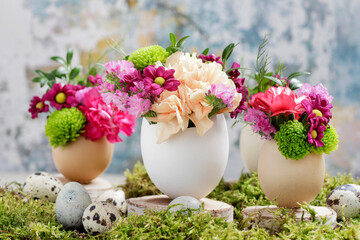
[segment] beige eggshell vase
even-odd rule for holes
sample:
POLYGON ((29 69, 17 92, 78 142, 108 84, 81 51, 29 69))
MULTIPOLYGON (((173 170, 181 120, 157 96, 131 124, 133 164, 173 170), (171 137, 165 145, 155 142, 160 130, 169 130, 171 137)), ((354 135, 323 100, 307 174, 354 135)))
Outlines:
POLYGON ((261 151, 258 164, 258 173, 260 186, 266 196, 280 207, 291 208, 299 208, 298 202, 302 204, 306 202, 309 203, 314 200, 320 191, 324 181, 325 173, 325 163, 324 156, 322 155, 312 153, 299 160, 287 159, 279 152, 277 143, 275 140, 265 141, 261 151))
POLYGON ((114 144, 111 143, 104 137, 96 141, 87 140, 82 135, 75 141, 67 144, 63 150, 62 146, 56 148, 52 148, 52 154, 55 165, 59 172, 63 174, 68 180, 83 183, 88 183, 103 173, 107 168, 112 160, 114 149, 114 144))

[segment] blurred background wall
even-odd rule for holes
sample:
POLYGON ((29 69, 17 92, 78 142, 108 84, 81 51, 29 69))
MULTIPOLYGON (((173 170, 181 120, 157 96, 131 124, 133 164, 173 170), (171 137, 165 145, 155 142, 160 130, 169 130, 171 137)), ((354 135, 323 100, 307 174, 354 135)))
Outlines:
MULTIPOLYGON (((157 1, 149 0, 19 0, 15 1, 0 1, 0 173, 6 171, 32 171, 41 170, 51 172, 56 170, 51 158, 51 153, 44 132, 45 118, 33 120, 27 111, 30 99, 35 95, 43 94, 43 89, 31 82, 35 69, 52 70, 57 64, 50 61, 50 57, 56 55, 65 56, 67 48, 74 48, 74 63, 86 64, 88 55, 91 51, 95 57, 117 42, 126 55, 139 48, 156 43, 165 47, 169 44, 168 33, 173 31, 178 36, 191 35, 185 45, 189 51, 201 51, 207 47, 214 53, 219 54, 229 42, 240 42, 233 55, 233 59, 241 63, 242 67, 252 68, 256 58, 257 47, 265 34, 271 34, 269 50, 274 65, 280 60, 287 64, 287 72, 300 71, 308 71, 312 73, 307 79, 302 79, 314 84, 322 83, 334 97, 334 117, 332 121, 340 136, 339 150, 326 157, 327 161, 327 170, 333 175, 339 172, 352 172, 354 176, 360 176, 360 28, 360 2, 356 0, 330 1, 324 0, 301 0, 297 1, 273 0, 205 0, 161 0, 157 1)), ((120 174, 127 168, 131 168, 136 161, 141 160, 139 140, 140 120, 137 125, 137 132, 122 143, 116 144, 115 156, 107 172, 120 174)), ((242 124, 235 127, 229 128, 231 144, 229 164, 226 173, 226 179, 236 179, 243 169, 238 146, 242 124)), ((116 51, 108 55, 108 59, 120 58, 124 55, 116 51)), ((229 127, 233 122, 229 120, 229 127)))

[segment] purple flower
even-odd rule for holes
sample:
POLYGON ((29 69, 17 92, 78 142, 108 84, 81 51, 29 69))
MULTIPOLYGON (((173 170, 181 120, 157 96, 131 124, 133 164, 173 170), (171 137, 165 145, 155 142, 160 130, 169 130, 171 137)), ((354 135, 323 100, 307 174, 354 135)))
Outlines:
POLYGON ((310 126, 310 128, 307 135, 308 137, 308 142, 311 144, 315 145, 316 148, 324 146, 324 144, 321 139, 325 136, 324 135, 323 133, 326 129, 325 123, 326 119, 322 117, 314 117, 316 118, 311 118, 309 122, 310 126))
POLYGON ((206 95, 210 95, 212 94, 216 96, 217 98, 222 100, 225 105, 226 103, 227 107, 227 108, 231 108, 234 106, 235 94, 234 90, 231 88, 221 83, 216 85, 215 84, 211 84, 211 88, 206 95))
POLYGON ((198 58, 203 59, 201 60, 205 63, 206 62, 215 62, 221 64, 219 65, 223 65, 223 63, 220 59, 220 56, 216 57, 216 55, 215 54, 211 54, 206 56, 202 54, 198 56, 200 57, 198 58))
POLYGON ((156 98, 159 95, 165 90, 172 91, 176 91, 179 85, 180 85, 180 81, 176 80, 174 76, 174 74, 175 70, 173 69, 166 70, 163 66, 158 66, 160 67, 156 68, 152 65, 146 67, 143 71, 144 82, 145 84, 145 89, 149 92, 156 98))
MULTIPOLYGON (((232 112, 230 113, 230 117, 233 118, 237 118, 238 114, 239 114, 243 113, 241 112, 247 109, 246 102, 248 95, 248 90, 246 86, 244 86, 244 84, 245 78, 237 78, 240 76, 240 72, 237 70, 233 70, 228 73, 229 76, 233 81, 236 87, 236 90, 237 92, 242 94, 242 98, 240 102, 238 107, 232 112)), ((231 68, 237 68, 241 66, 238 63, 234 62, 231 68)))
POLYGON ((269 117, 262 111, 254 108, 249 108, 245 113, 244 117, 244 121, 249 122, 252 126, 254 132, 258 132, 262 135, 262 139, 266 138, 266 139, 270 140, 272 138, 271 134, 275 134, 276 130, 274 126, 272 125, 271 125, 269 117))
MULTIPOLYGON (((228 74, 228 75, 232 80, 237 79, 240 75, 240 73, 238 69, 235 69, 231 71, 228 74)), ((234 68, 240 68, 240 64, 239 64, 236 62, 234 62, 231 67, 231 69, 234 68)))
POLYGON ((297 92, 298 96, 305 95, 306 95, 313 99, 316 98, 317 95, 319 95, 323 98, 327 99, 330 104, 334 98, 329 94, 327 90, 321 83, 315 86, 310 85, 309 83, 304 83, 298 90, 297 88, 297 92))
POLYGON ((38 113, 44 112, 48 112, 49 110, 49 106, 46 104, 44 99, 37 96, 34 96, 32 100, 31 99, 30 108, 28 110, 32 115, 32 119, 34 119, 38 117, 38 113))

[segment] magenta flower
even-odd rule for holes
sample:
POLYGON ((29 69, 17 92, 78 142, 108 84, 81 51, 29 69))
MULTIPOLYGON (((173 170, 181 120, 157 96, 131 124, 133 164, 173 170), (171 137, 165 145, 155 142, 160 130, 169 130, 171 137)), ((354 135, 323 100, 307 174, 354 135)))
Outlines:
POLYGON ((211 84, 211 88, 206 95, 210 95, 212 94, 216 96, 217 98, 222 100, 225 105, 226 103, 227 107, 228 108, 232 108, 234 105, 233 101, 235 100, 235 93, 233 89, 221 83, 216 85, 215 84, 211 84))
POLYGON ((310 126, 310 128, 307 135, 308 137, 308 142, 311 144, 315 145, 316 148, 324 146, 324 144, 321 139, 324 137, 324 136, 323 132, 326 130, 326 126, 324 125, 326 120, 326 118, 322 117, 314 117, 316 118, 311 118, 309 122, 310 126))
POLYGON ((164 90, 172 91, 176 91, 179 85, 180 85, 180 81, 176 80, 174 76, 175 69, 164 70, 166 69, 162 66, 158 66, 160 67, 156 68, 152 65, 150 65, 143 70, 143 74, 145 86, 145 88, 151 95, 155 96, 155 98, 161 94, 164 90))
MULTIPOLYGON (((240 75, 240 71, 237 69, 235 69, 231 71, 228 74, 228 75, 230 78, 230 79, 234 80, 238 78, 240 75)), ((236 62, 234 62, 231 67, 231 69, 234 68, 240 68, 240 64, 239 64, 236 62)))
MULTIPOLYGON (((246 86, 244 84, 245 78, 239 78, 240 74, 241 73, 237 70, 233 70, 228 73, 228 74, 235 84, 237 92, 242 94, 242 98, 240 102, 238 107, 232 112, 230 113, 230 117, 235 119, 236 117, 237 119, 238 114, 240 114, 247 109, 246 102, 248 95, 248 90, 246 86)), ((241 66, 238 63, 234 62, 231 68, 237 68, 241 66)))
POLYGON ((32 100, 31 99, 30 108, 28 110, 32 115, 32 119, 34 119, 38 117, 38 113, 44 112, 48 112, 49 110, 49 106, 46 104, 44 99, 37 96, 34 96, 32 100))
POLYGON ((244 117, 244 121, 249 122, 252 126, 254 132, 259 132, 261 135, 263 140, 265 138, 268 140, 272 139, 272 134, 276 134, 276 130, 275 128, 270 122, 270 120, 268 116, 262 111, 258 109, 253 108, 249 108, 245 113, 244 117))
POLYGON ((315 98, 311 98, 304 99, 301 103, 305 110, 308 116, 308 119, 311 119, 315 117, 323 117, 327 119, 327 123, 332 117, 332 114, 330 109, 334 107, 333 106, 326 98, 322 98, 320 95, 316 95, 315 98))
POLYGON ((95 77, 91 75, 89 75, 88 79, 93 86, 97 86, 103 84, 103 80, 101 75, 98 74, 97 73, 95 77))
POLYGON ((50 102, 50 106, 54 107, 60 111, 63 107, 67 108, 74 107, 78 105, 78 103, 76 100, 75 95, 76 89, 78 89, 81 87, 76 87, 72 85, 68 84, 66 84, 63 88, 60 83, 55 83, 51 89, 46 93, 44 94, 43 98, 48 101, 50 102))
POLYGON ((77 91, 75 94, 76 101, 80 104, 82 104, 84 99, 85 94, 89 92, 92 88, 91 87, 87 87, 77 91))
POLYGON ((85 115, 88 121, 85 127, 85 131, 83 134, 85 137, 94 141, 97 140, 103 136, 106 136, 109 141, 113 143, 116 142, 122 142, 122 139, 118 136, 120 132, 128 136, 130 136, 134 131, 135 121, 135 117, 127 113, 120 110, 111 102, 109 106, 104 102, 101 96, 97 90, 93 88, 85 94, 84 99, 84 104, 78 107, 85 115))
POLYGON ((205 63, 206 62, 215 62, 221 64, 219 65, 223 65, 223 63, 220 59, 220 56, 216 57, 216 55, 215 54, 211 54, 206 56, 202 54, 198 56, 200 57, 198 58, 203 59, 201 60, 205 63))

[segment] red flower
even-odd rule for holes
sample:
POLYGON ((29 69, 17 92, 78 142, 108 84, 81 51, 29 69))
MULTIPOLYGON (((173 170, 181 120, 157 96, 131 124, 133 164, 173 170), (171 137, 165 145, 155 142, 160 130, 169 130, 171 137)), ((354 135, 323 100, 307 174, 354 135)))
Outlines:
POLYGON ((258 93, 253 95, 249 103, 252 107, 260 110, 271 116, 276 116, 281 114, 285 114, 287 116, 294 112, 295 118, 298 119, 300 113, 304 112, 304 108, 302 107, 301 102, 305 97, 305 96, 298 97, 290 88, 286 87, 271 87, 263 93, 258 93))
POLYGON ((46 93, 44 94, 43 98, 48 101, 50 102, 50 106, 54 107, 60 111, 63 107, 67 108, 74 107, 78 105, 78 102, 76 101, 75 94, 76 90, 81 89, 81 87, 79 86, 75 86, 68 84, 66 84, 63 88, 60 83, 55 83, 51 89, 46 93))
POLYGON ((48 112, 49 110, 49 106, 46 104, 44 99, 37 96, 34 96, 32 100, 31 99, 30 108, 28 110, 32 115, 32 119, 34 119, 38 117, 38 113, 44 112, 48 112))

